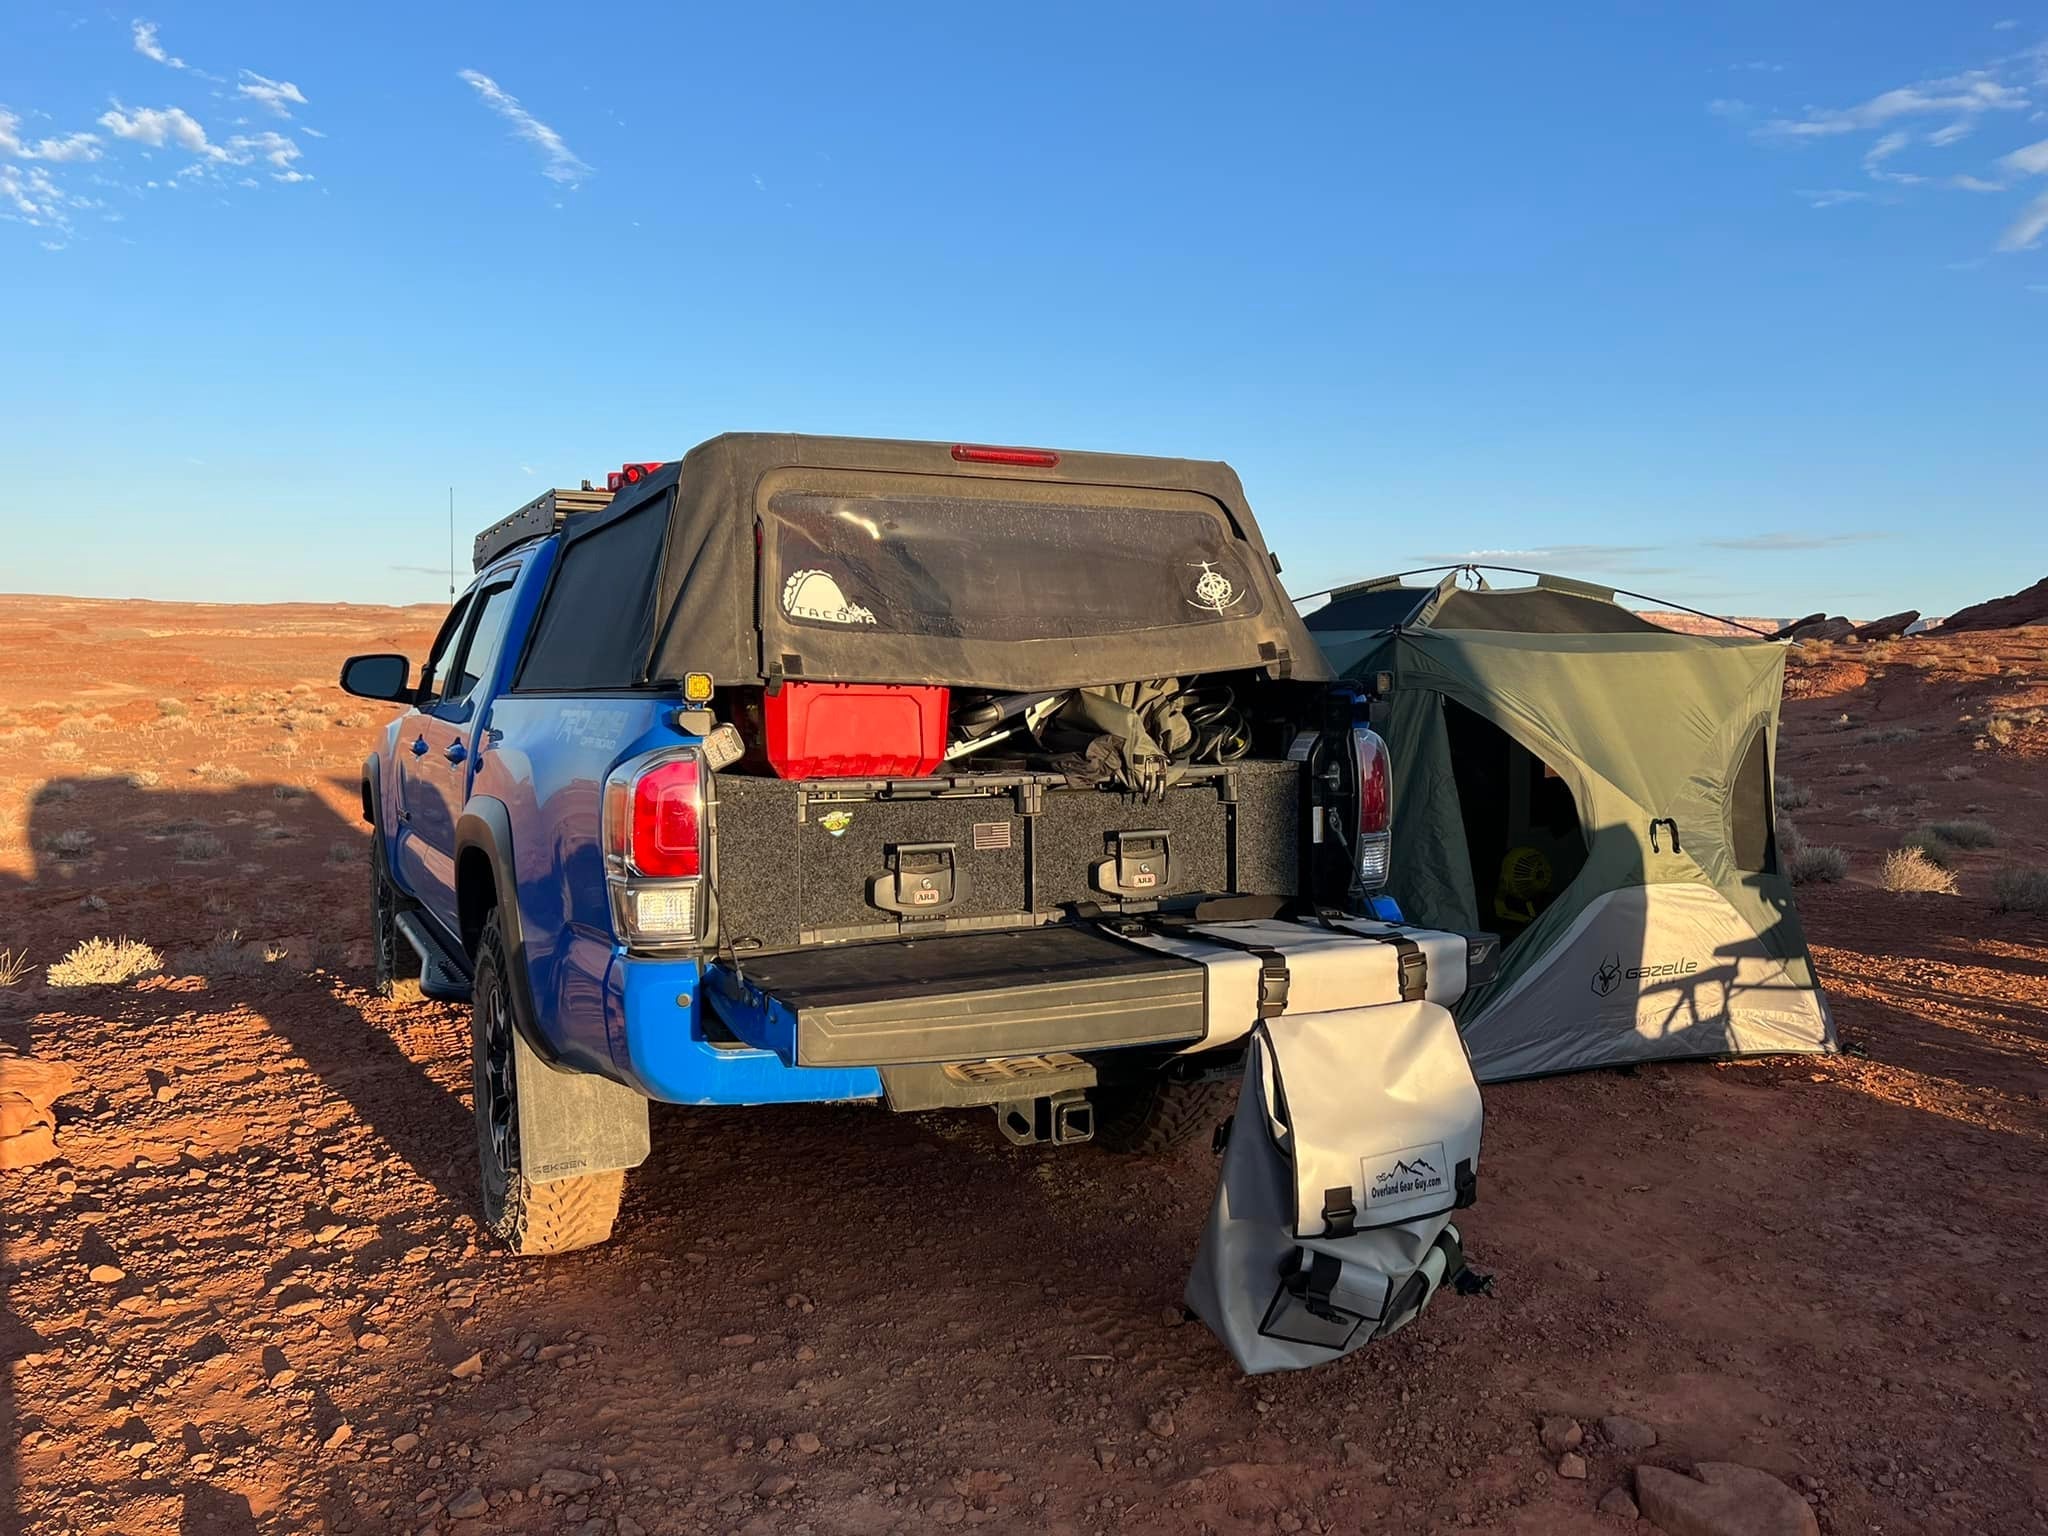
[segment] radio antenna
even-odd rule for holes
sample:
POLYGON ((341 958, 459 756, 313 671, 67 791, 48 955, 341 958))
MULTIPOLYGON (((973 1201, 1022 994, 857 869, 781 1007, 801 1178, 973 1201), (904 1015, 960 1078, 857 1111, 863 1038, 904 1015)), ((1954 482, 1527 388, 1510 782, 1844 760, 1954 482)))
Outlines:
POLYGON ((455 568, 455 537, 454 492, 452 485, 448 489, 449 566, 449 599, 452 605, 456 595, 455 568))

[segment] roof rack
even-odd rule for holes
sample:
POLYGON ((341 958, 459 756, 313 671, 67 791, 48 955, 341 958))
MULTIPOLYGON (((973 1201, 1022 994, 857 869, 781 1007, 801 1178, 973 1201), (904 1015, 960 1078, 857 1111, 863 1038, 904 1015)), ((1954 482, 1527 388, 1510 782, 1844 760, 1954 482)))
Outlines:
POLYGON ((480 571, 490 562, 514 547, 557 531, 568 516, 602 510, 612 501, 612 491, 585 489, 555 489, 544 492, 501 521, 486 528, 475 539, 472 570, 480 571))

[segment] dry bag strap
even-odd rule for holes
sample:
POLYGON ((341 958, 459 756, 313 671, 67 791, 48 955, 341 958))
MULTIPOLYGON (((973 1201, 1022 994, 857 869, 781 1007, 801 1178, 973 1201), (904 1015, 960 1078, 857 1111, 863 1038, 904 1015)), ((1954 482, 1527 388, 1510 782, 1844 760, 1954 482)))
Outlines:
POLYGON ((1198 929, 1186 922, 1146 915, 1134 920, 1154 932, 1192 939, 1253 955, 1262 963, 1256 1014, 1258 1019, 1264 1020, 1280 1016, 1286 1009, 1290 983, 1288 966, 1284 954, 1269 946, 1223 936, 1205 928, 1198 929))
POLYGON ((1318 908, 1317 920, 1326 930, 1389 945, 1397 951, 1397 976, 1400 1000, 1419 1001, 1427 996, 1428 976, 1427 956, 1416 942, 1402 931, 1407 925, 1387 924, 1388 931, 1380 933, 1362 932, 1348 924, 1348 915, 1318 908))
POLYGON ((1338 1323, 1352 1320, 1350 1315, 1340 1311, 1333 1303, 1333 1293, 1342 1271, 1341 1261, 1327 1253, 1296 1249, 1283 1264, 1283 1288, 1304 1304, 1311 1313, 1327 1322, 1338 1323), (1309 1262, 1301 1263, 1305 1254, 1309 1262))

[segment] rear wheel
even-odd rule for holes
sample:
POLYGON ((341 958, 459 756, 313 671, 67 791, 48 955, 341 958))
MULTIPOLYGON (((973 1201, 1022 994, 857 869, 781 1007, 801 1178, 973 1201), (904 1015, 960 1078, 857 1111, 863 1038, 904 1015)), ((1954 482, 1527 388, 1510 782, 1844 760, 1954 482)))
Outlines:
POLYGON ((513 1251, 523 1254, 554 1254, 601 1243, 610 1237, 623 1193, 623 1169, 534 1183, 521 1174, 519 1149, 520 1073, 552 1071, 519 1036, 513 1021, 509 969, 499 916, 495 909, 487 916, 479 939, 472 995, 473 1023, 473 1087, 485 1225, 513 1251))
POLYGON ((417 1002, 423 997, 419 986, 420 962, 417 954, 397 930, 397 917, 403 902, 390 875, 385 842, 381 832, 373 829, 373 851, 371 860, 371 924, 375 971, 374 991, 378 996, 404 1002, 417 1002))
POLYGON ((1192 1081, 1173 1080, 1163 1074, 1097 1089, 1090 1096, 1096 1111, 1094 1142, 1115 1154, 1164 1155, 1209 1132, 1231 1113, 1237 1086, 1236 1078, 1192 1081))

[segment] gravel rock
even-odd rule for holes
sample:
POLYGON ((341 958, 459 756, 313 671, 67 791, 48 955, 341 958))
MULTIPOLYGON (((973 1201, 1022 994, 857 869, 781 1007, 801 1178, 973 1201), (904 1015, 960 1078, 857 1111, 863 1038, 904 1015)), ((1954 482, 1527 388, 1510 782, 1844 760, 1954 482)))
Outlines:
POLYGON ((479 1487, 472 1485, 449 1501, 445 1511, 451 1518, 459 1520, 479 1518, 489 1511, 488 1501, 479 1487))
POLYGON ((457 1379, 466 1379, 476 1377, 481 1374, 483 1362, 480 1352, 472 1355, 450 1368, 450 1375, 457 1379))
POLYGON ((1545 1451, 1554 1457, 1575 1449, 1583 1443, 1584 1431, 1575 1419, 1561 1415, 1547 1415, 1542 1419, 1539 1429, 1539 1437, 1545 1451))
POLYGON ((1566 1452, 1559 1458, 1558 1469, 1560 1477, 1570 1480, 1584 1481, 1588 1474, 1587 1464, 1582 1456, 1575 1452, 1566 1452))
POLYGON ((1617 1486, 1604 1494, 1596 1506, 1599 1513, 1628 1522, 1635 1522, 1640 1515, 1634 1500, 1624 1488, 1617 1486))
POLYGON ((1161 1409, 1151 1413, 1147 1419, 1147 1428, 1155 1436, 1161 1439, 1171 1439, 1176 1432, 1175 1421, 1170 1411, 1161 1409))
POLYGON ((543 1491, 568 1495, 580 1494, 598 1486, 599 1478, 578 1469, 567 1467, 553 1467, 542 1472, 539 1482, 543 1491))
POLYGON ((1816 1516, 1802 1497, 1770 1474, 1744 1465, 1721 1462, 1698 1463, 1698 1480, 1663 1468, 1645 1465, 1635 1468, 1636 1495, 1642 1514, 1672 1536, 1820 1536, 1816 1516))
POLYGON ((819 1436, 809 1431, 801 1431, 794 1435, 791 1442, 795 1450, 805 1456, 817 1455, 822 1449, 822 1443, 819 1436))
POLYGON ((115 1265, 103 1263, 92 1267, 89 1272, 89 1278, 97 1284, 116 1284, 125 1278, 125 1271, 115 1265))
POLYGON ((1633 1453, 1648 1449, 1658 1444, 1658 1433, 1642 1421, 1623 1415, 1610 1415, 1602 1418, 1599 1423, 1601 1437, 1612 1447, 1620 1451, 1633 1453))

